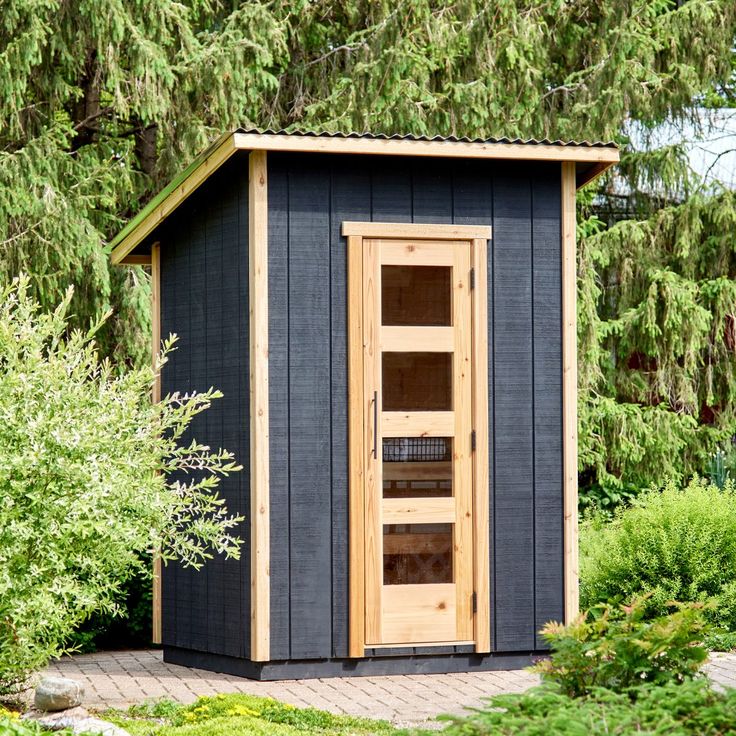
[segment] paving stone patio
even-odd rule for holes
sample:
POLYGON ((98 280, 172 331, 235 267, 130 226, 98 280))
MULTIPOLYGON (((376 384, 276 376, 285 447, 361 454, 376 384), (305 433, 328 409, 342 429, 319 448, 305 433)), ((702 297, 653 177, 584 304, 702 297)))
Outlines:
MULTIPOLYGON (((310 706, 337 713, 391 720, 398 725, 414 725, 428 721, 443 713, 461 714, 465 708, 481 706, 484 698, 503 693, 521 692, 538 682, 537 677, 523 670, 501 672, 340 678, 261 682, 163 663, 160 650, 137 650, 96 653, 63 658, 47 668, 46 674, 70 677, 83 683, 86 691, 85 706, 95 709, 110 707, 123 708, 131 704, 164 697, 188 704, 201 695, 238 692, 271 697, 301 707, 310 706)), ((706 670, 716 684, 726 687, 736 687, 736 654, 714 654, 706 670)))

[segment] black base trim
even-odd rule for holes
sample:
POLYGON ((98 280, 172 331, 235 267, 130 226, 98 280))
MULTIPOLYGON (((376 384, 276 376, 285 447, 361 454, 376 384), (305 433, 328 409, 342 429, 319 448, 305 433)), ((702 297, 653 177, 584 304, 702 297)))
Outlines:
POLYGON ((167 663, 196 668, 263 681, 339 677, 414 674, 432 674, 510 670, 524 668, 545 657, 545 652, 529 652, 502 654, 457 654, 369 657, 361 659, 295 660, 267 662, 258 662, 222 655, 164 646, 163 659, 167 663))

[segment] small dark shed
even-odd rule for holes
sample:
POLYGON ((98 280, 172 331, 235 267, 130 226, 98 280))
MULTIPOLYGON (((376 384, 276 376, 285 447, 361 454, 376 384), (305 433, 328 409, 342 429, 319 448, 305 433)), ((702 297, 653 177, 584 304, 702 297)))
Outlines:
POLYGON ((178 351, 160 378, 157 394, 219 387, 225 397, 198 419, 192 433, 203 442, 233 450, 245 468, 221 486, 229 508, 248 517, 239 534, 248 541, 240 561, 211 560, 199 573, 170 564, 155 587, 154 624, 167 661, 264 679, 357 674, 463 671, 519 667, 546 648, 538 632, 546 621, 568 619, 577 611, 575 271, 575 190, 619 160, 615 145, 587 143, 238 132, 224 135, 148 205, 116 238, 111 259, 118 264, 150 264, 153 278, 154 344, 171 331, 180 337, 178 351))

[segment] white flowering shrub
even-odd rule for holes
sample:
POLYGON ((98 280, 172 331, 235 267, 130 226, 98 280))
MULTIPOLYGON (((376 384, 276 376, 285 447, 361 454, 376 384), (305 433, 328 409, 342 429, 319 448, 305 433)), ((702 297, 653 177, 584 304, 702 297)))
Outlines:
MULTIPOLYGON (((235 528, 243 519, 229 513, 216 493, 220 478, 239 469, 230 453, 182 439, 193 418, 221 395, 216 391, 184 396, 174 394, 153 405, 150 398, 155 374, 152 368, 132 369, 123 373, 97 355, 94 337, 106 316, 86 334, 66 329, 71 292, 53 314, 43 314, 28 293, 27 280, 22 277, 0 293, 0 693, 21 685, 29 674, 63 651, 68 633, 94 612, 114 612, 123 581, 147 567, 143 557, 157 549, 165 562, 175 559, 196 567, 214 554, 238 557, 240 544, 235 528)), ((171 337, 163 346, 160 365, 167 361, 175 341, 171 337)))

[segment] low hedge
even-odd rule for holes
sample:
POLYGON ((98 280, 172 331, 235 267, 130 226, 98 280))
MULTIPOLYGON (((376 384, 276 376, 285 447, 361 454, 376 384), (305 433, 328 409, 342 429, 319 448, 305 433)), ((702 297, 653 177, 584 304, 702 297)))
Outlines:
POLYGON ((586 609, 603 602, 626 602, 637 596, 647 595, 648 616, 665 615, 671 601, 713 603, 706 614, 710 622, 728 631, 736 631, 736 583, 733 572, 736 568, 736 494, 730 482, 723 490, 701 479, 695 479, 683 489, 671 482, 662 489, 652 489, 635 500, 630 507, 619 511, 611 522, 598 518, 589 519, 581 525, 580 543, 581 559, 581 604, 586 609))

